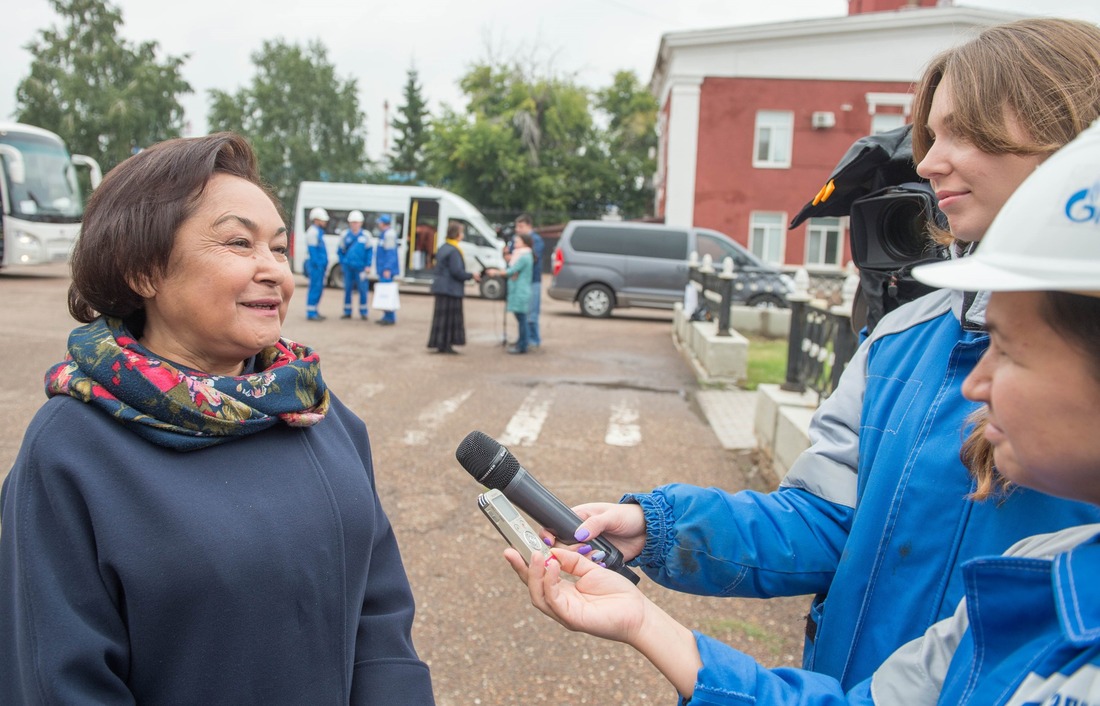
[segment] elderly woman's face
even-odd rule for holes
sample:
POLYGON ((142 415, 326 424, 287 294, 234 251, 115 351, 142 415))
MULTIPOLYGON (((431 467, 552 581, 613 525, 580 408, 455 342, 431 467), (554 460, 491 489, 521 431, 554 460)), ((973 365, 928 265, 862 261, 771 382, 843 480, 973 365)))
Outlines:
POLYGON ((194 213, 177 230, 167 276, 144 293, 147 319, 142 343, 157 355, 206 373, 230 375, 240 373, 244 360, 278 341, 294 285, 288 261, 288 235, 284 224, 269 197, 256 185, 235 176, 218 174, 210 179, 194 213))

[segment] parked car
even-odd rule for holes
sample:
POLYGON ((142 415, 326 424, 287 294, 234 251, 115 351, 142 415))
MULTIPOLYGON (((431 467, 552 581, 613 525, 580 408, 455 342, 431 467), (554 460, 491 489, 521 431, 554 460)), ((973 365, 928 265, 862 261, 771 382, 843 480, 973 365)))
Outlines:
POLYGON ((553 253, 552 279, 547 293, 551 298, 578 303, 582 314, 591 317, 608 317, 614 308, 639 307, 671 309, 675 303, 683 301, 685 288, 689 280, 688 265, 690 252, 697 252, 700 259, 706 254, 711 255, 716 269, 720 269, 725 258, 732 258, 734 266, 734 303, 757 307, 788 307, 787 295, 794 291, 794 280, 774 267, 763 262, 739 244, 720 232, 701 228, 681 228, 649 223, 593 221, 569 221, 553 253))

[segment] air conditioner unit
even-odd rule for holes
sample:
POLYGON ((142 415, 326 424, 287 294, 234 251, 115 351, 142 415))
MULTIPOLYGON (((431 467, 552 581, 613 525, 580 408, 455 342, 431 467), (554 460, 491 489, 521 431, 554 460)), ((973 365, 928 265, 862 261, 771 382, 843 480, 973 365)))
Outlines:
POLYGON ((812 113, 811 122, 813 129, 825 129, 834 127, 836 123, 835 113, 828 111, 818 111, 812 113))

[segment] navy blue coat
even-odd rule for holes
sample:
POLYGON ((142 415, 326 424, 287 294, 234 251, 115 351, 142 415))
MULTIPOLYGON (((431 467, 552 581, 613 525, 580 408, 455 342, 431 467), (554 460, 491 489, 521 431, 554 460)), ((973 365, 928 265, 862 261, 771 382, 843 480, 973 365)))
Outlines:
POLYGON ((0 498, 0 703, 132 704, 136 703, 331 704, 423 705, 433 703, 429 672, 412 645, 413 599, 391 526, 376 494, 369 442, 363 422, 334 398, 325 419, 313 427, 293 428, 283 424, 221 445, 183 453, 148 443, 100 410, 67 396, 48 399, 31 423, 0 498))
POLYGON ((472 278, 472 274, 466 271, 463 256, 457 248, 449 243, 445 243, 436 253, 436 264, 431 289, 431 293, 462 298, 464 294, 464 283, 472 278))

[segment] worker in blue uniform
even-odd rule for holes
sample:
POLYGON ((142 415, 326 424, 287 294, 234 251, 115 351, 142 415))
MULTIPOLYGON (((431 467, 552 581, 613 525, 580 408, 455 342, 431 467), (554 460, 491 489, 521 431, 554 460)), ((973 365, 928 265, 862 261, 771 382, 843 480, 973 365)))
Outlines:
POLYGON ((353 292, 358 292, 359 300, 359 314, 361 319, 368 320, 368 306, 367 299, 369 284, 366 274, 366 268, 370 266, 372 258, 371 240, 369 232, 362 229, 364 218, 362 211, 354 210, 348 214, 348 228, 345 232, 338 248, 338 254, 344 277, 344 307, 342 319, 351 319, 353 292))
POLYGON ((375 294, 375 306, 383 311, 383 316, 376 322, 382 325, 394 325, 396 321, 397 298, 396 293, 396 286, 392 287, 394 294, 391 298, 387 296, 385 304, 379 304, 379 291, 377 285, 393 283, 399 271, 399 259, 396 233, 392 226, 392 217, 388 214, 383 214, 378 217, 379 236, 375 248, 374 269, 378 277, 375 294))
POLYGON ((320 321, 326 318, 320 314, 318 307, 323 293, 325 277, 328 269, 328 255, 326 245, 324 241, 325 227, 329 220, 329 216, 326 210, 320 207, 316 207, 311 210, 309 215, 311 222, 305 236, 308 258, 305 264, 305 272, 309 280, 309 286, 307 296, 307 320, 314 321, 320 321))

